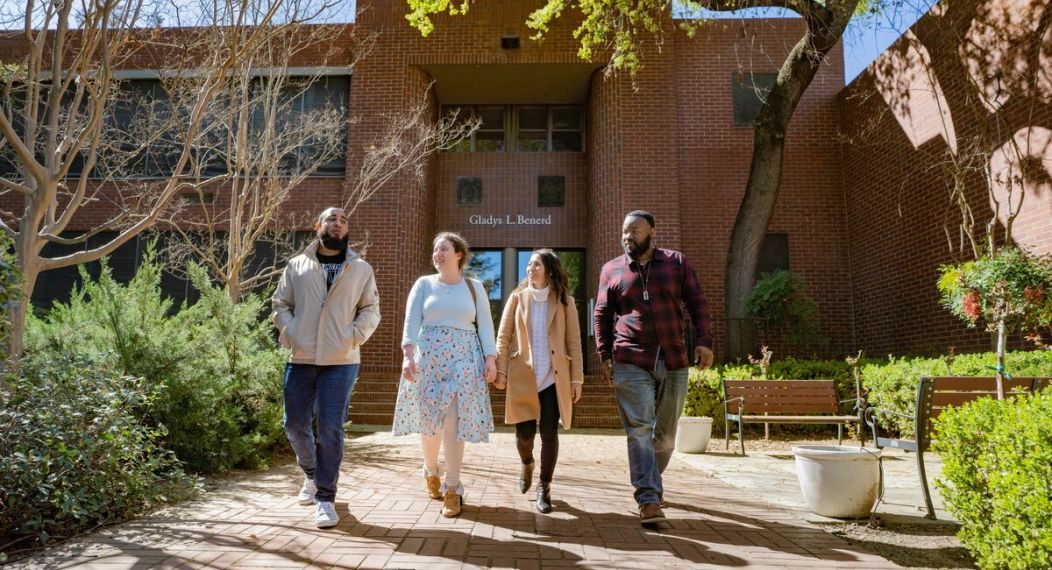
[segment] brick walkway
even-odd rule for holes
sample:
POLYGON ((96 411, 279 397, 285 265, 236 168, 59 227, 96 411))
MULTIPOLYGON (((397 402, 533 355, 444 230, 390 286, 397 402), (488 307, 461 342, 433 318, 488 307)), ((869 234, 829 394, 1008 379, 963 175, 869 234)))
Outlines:
POLYGON ((600 434, 563 433, 561 455, 552 489, 555 510, 549 516, 535 513, 532 492, 522 496, 517 489, 517 458, 511 433, 495 433, 489 444, 468 445, 464 481, 467 490, 465 510, 457 520, 440 517, 441 502, 427 499, 419 467, 418 438, 392 438, 389 433, 363 434, 350 438, 336 507, 342 518, 338 527, 322 531, 313 526, 313 507, 299 506, 293 497, 302 479, 294 465, 286 465, 258 475, 227 482, 198 500, 70 542, 12 567, 85 568, 345 568, 578 567, 593 568, 714 567, 892 568, 896 565, 848 543, 674 459, 665 475, 669 523, 652 530, 639 525, 628 479, 624 437, 608 431, 600 434))

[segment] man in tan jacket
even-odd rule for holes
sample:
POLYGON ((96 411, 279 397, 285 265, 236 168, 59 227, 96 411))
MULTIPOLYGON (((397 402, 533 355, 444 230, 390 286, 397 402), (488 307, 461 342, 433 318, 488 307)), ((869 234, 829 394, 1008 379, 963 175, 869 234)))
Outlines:
POLYGON ((380 321, 379 300, 372 267, 348 247, 349 228, 345 212, 339 208, 328 208, 322 212, 316 224, 317 239, 287 265, 272 300, 273 320, 281 345, 292 350, 284 375, 285 429, 306 478, 298 496, 301 504, 317 503, 315 521, 318 528, 334 527, 339 521, 334 502, 344 446, 344 429, 352 392, 360 367, 360 346, 372 335, 380 321), (311 426, 315 420, 317 424, 317 436, 311 426))

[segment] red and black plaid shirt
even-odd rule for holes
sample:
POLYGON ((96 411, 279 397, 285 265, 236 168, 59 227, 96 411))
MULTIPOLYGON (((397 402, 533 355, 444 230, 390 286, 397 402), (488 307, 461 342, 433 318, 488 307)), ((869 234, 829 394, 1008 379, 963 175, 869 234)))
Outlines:
POLYGON ((712 348, 711 319, 707 301, 701 290, 696 274, 682 254, 675 251, 655 248, 651 260, 642 267, 625 254, 606 263, 601 271, 594 315, 594 329, 598 355, 604 360, 612 358, 618 362, 630 364, 649 370, 654 370, 659 357, 664 359, 668 370, 673 370, 689 366, 690 362, 684 339, 684 322, 681 305, 685 305, 690 315, 697 344, 712 348), (649 299, 644 300, 644 280, 649 299))

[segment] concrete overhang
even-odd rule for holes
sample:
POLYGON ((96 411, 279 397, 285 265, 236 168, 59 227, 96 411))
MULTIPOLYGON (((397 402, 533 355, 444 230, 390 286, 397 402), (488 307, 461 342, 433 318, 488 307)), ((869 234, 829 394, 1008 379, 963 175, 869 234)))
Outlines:
POLYGON ((583 63, 554 64, 549 63, 532 64, 434 64, 420 66, 435 79, 436 93, 440 104, 582 104, 586 102, 593 73, 598 69, 599 65, 583 63))

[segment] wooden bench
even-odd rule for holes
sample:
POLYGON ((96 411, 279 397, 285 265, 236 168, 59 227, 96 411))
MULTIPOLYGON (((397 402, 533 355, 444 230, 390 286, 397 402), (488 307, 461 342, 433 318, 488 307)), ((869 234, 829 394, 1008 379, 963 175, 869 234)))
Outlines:
MULTIPOLYGON (((738 424, 738 437, 741 453, 745 455, 742 433, 744 424, 772 423, 793 424, 835 424, 838 428, 838 443, 842 442, 843 426, 849 424, 860 424, 862 415, 840 415, 840 403, 856 400, 839 400, 833 380, 722 380, 725 411, 725 447, 729 449, 730 426, 732 422, 738 424)), ((864 430, 859 430, 861 439, 864 430)))
MULTIPOLYGON (((909 415, 878 407, 868 407, 863 416, 871 431, 877 448, 892 447, 915 453, 924 501, 927 512, 926 517, 934 520, 936 517, 927 480, 923 456, 930 446, 934 421, 947 407, 957 407, 983 397, 996 397, 996 377, 922 377, 918 384, 914 413, 909 415), (893 438, 880 434, 879 415, 892 415, 909 419, 914 423, 915 439, 893 438)), ((1052 384, 1051 378, 1018 377, 1004 380, 1005 394, 1036 391, 1052 384)))

